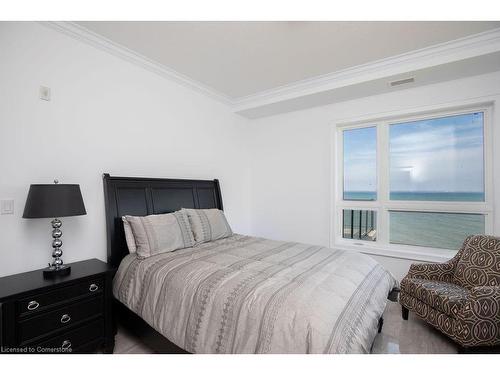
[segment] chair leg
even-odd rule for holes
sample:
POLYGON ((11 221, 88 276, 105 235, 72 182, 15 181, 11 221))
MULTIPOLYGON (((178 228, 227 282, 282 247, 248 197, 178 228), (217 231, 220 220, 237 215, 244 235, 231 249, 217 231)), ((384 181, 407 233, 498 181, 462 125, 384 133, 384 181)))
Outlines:
POLYGON ((460 354, 499 354, 500 352, 500 345, 492 346, 486 346, 468 347, 464 347, 460 345, 458 345, 458 350, 456 351, 460 354))
POLYGON ((404 320, 408 320, 409 312, 409 311, 406 307, 402 306, 402 319, 404 320))
POLYGON ((381 333, 382 332, 382 328, 384 323, 384 320, 382 316, 381 316, 378 323, 378 333, 381 333))
POLYGON ((458 347, 457 353, 458 352, 460 354, 469 354, 473 353, 473 349, 472 351, 471 348, 461 346, 460 344, 458 347))

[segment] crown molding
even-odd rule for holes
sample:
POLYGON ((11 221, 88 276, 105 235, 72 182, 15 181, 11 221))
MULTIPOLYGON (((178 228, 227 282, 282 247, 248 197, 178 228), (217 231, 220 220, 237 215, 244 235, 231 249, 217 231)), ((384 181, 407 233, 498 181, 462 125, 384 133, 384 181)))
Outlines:
POLYGON ((130 49, 108 39, 88 29, 73 22, 63 21, 42 21, 38 23, 65 34, 75 39, 93 46, 123 59, 161 76, 207 96, 229 106, 233 105, 233 101, 227 96, 166 66, 144 56, 130 49))
POLYGON ((188 77, 170 68, 106 38, 73 22, 63 22, 48 21, 40 23, 55 30, 121 58, 145 69, 196 91, 229 106, 236 113, 242 112, 281 102, 387 77, 401 75, 417 70, 496 52, 500 51, 500 28, 495 29, 398 55, 292 83, 239 98, 232 98, 214 89, 188 77))
POLYGON ((496 52, 500 51, 500 28, 491 30, 417 50, 327 74, 310 78, 233 100, 233 111, 238 112, 280 102, 360 83, 403 74, 417 70, 496 52))

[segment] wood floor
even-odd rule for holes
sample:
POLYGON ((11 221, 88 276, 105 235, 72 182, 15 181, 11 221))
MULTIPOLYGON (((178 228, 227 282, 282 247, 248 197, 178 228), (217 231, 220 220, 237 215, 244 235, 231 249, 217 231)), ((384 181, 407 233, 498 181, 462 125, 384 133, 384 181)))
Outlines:
MULTIPOLYGON (((401 308, 398 303, 388 302, 384 315, 384 323, 382 333, 378 334, 375 340, 373 347, 372 352, 376 354, 438 354, 457 353, 457 348, 454 343, 445 336, 410 313, 409 320, 404 322, 401 317, 401 308)), ((142 354, 153 353, 153 351, 138 339, 122 328, 119 328, 116 338, 115 353, 126 354, 142 354)))

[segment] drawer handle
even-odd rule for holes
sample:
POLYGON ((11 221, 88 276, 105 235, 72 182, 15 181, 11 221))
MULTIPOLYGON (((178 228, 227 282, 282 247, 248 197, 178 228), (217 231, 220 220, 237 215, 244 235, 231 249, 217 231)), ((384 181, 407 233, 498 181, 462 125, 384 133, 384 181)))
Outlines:
POLYGON ((68 314, 64 314, 63 316, 62 314, 61 320, 60 318, 61 323, 66 324, 64 323, 68 323, 71 319, 71 318, 68 314))
POLYGON ((39 307, 39 303, 36 301, 30 301, 28 304, 27 309, 30 310, 34 310, 38 308, 39 307))
POLYGON ((93 292, 97 291, 99 287, 97 286, 99 285, 97 285, 93 283, 93 285, 92 283, 89 287, 89 291, 92 292, 93 292))
POLYGON ((64 350, 69 350, 71 348, 71 344, 72 345, 70 340, 66 340, 62 342, 61 348, 64 350))

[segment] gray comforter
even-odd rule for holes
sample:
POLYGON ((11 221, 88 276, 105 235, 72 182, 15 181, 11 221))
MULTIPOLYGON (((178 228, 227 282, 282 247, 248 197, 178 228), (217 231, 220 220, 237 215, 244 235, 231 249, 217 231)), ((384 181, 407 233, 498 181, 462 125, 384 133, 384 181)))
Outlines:
POLYGON ((378 320, 384 310, 389 292, 396 284, 394 278, 370 257, 362 254, 290 242, 282 242, 240 235, 234 236, 193 247, 140 259, 132 254, 124 258, 115 277, 113 293, 115 297, 176 345, 192 353, 365 353, 369 351, 377 331, 378 320))

